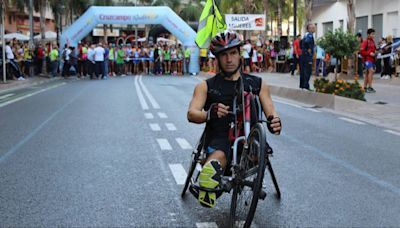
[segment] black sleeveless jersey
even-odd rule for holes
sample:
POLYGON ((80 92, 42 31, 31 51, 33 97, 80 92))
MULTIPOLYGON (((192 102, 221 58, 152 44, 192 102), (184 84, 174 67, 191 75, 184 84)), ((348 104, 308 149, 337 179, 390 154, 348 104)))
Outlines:
MULTIPOLYGON (((219 74, 211 78, 206 80, 207 86, 207 97, 204 109, 206 111, 208 111, 212 103, 221 103, 229 107, 229 111, 232 111, 232 104, 235 96, 239 81, 225 80, 223 76, 219 74)), ((207 138, 228 138, 229 124, 229 117, 225 115, 225 117, 212 120, 207 123, 207 138)), ((242 74, 243 82, 245 91, 258 95, 261 89, 261 85, 262 81, 260 77, 250 75, 246 74, 242 74)))

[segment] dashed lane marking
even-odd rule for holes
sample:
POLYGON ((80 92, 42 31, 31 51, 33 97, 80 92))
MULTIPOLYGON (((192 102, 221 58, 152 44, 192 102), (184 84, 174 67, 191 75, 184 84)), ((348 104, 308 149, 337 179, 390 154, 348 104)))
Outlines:
POLYGON ((160 124, 155 123, 151 123, 150 126, 151 130, 154 131, 161 131, 161 129, 159 125, 160 124))
POLYGON ((152 113, 146 113, 144 114, 146 119, 154 119, 154 117, 152 113))
POLYGON ((177 129, 173 123, 165 123, 166 126, 169 131, 176 131, 177 129))
POLYGON ((172 148, 167 139, 157 139, 157 141, 162 151, 163 150, 172 150, 172 148))
POLYGON ((165 114, 167 113, 159 112, 158 111, 158 115, 161 119, 165 119, 169 117, 165 114))
POLYGON ((196 227, 199 228, 218 228, 218 225, 214 222, 202 222, 200 223, 196 223, 196 227))
POLYGON ((400 136, 400 132, 398 132, 391 130, 385 130, 385 132, 395 135, 400 136))
POLYGON ((187 176, 187 174, 184 168, 181 164, 169 164, 169 167, 173 175, 175 180, 178 185, 183 185, 185 183, 187 176))
POLYGON ((192 149, 192 147, 188 141, 186 139, 182 138, 176 138, 177 143, 179 144, 182 149, 192 149))
POLYGON ((355 120, 344 117, 339 117, 339 119, 352 123, 359 125, 365 125, 365 123, 360 121, 355 120))

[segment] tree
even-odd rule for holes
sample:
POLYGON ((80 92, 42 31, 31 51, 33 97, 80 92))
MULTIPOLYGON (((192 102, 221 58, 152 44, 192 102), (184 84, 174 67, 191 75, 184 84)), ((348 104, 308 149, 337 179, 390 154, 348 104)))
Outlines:
POLYGON ((306 22, 304 26, 304 31, 306 31, 306 27, 310 22, 311 24, 312 16, 313 0, 304 0, 304 4, 305 14, 306 22))
MULTIPOLYGON (((112 6, 114 5, 112 0, 95 0, 95 5, 102 6, 112 6)), ((107 24, 103 24, 103 32, 104 38, 103 36, 103 41, 106 45, 108 42, 108 37, 107 30, 108 26, 107 24)))
MULTIPOLYGON (((348 32, 344 32, 340 29, 336 29, 335 32, 329 31, 322 38, 318 39, 317 44, 321 47, 328 53, 332 56, 336 57, 338 61, 339 60, 344 57, 353 55, 359 48, 359 43, 354 35, 348 32)), ((338 65, 336 60, 336 67, 335 78, 337 78, 338 65)))

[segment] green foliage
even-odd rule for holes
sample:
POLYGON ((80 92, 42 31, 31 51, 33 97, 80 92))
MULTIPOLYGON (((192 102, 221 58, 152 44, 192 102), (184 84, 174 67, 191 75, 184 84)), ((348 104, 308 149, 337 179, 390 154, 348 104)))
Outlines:
POLYGON ((348 82, 341 80, 336 80, 331 82, 328 80, 323 78, 321 79, 316 79, 314 82, 314 87, 316 90, 316 92, 331 94, 345 97, 360 100, 365 101, 365 92, 364 90, 358 82, 357 80, 353 83, 348 82))
POLYGON ((359 43, 354 35, 350 33, 344 32, 342 30, 338 29, 334 32, 330 31, 325 34, 324 36, 319 39, 318 38, 317 44, 321 47, 328 53, 340 59, 345 56, 349 56, 355 53, 359 48, 359 43))

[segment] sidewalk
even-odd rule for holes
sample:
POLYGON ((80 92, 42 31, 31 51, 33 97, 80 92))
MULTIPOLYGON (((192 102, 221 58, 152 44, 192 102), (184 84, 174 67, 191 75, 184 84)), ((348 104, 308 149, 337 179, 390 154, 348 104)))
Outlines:
MULTIPOLYGON (((266 80, 269 85, 271 94, 279 97, 296 101, 311 107, 314 106, 319 106, 348 117, 370 123, 379 126, 395 130, 400 132, 400 78, 394 78, 390 80, 382 80, 379 75, 375 75, 373 86, 377 92, 365 95, 367 102, 327 94, 317 93, 299 89, 299 75, 292 76, 284 73, 255 73, 253 74, 261 77, 266 80), (377 104, 377 102, 381 102, 386 104, 377 104)), ((211 77, 207 73, 201 72, 198 76, 206 78, 211 77)), ((313 89, 313 82, 316 77, 312 77, 309 84, 313 89)), ((364 83, 361 78, 360 83, 364 83)))

